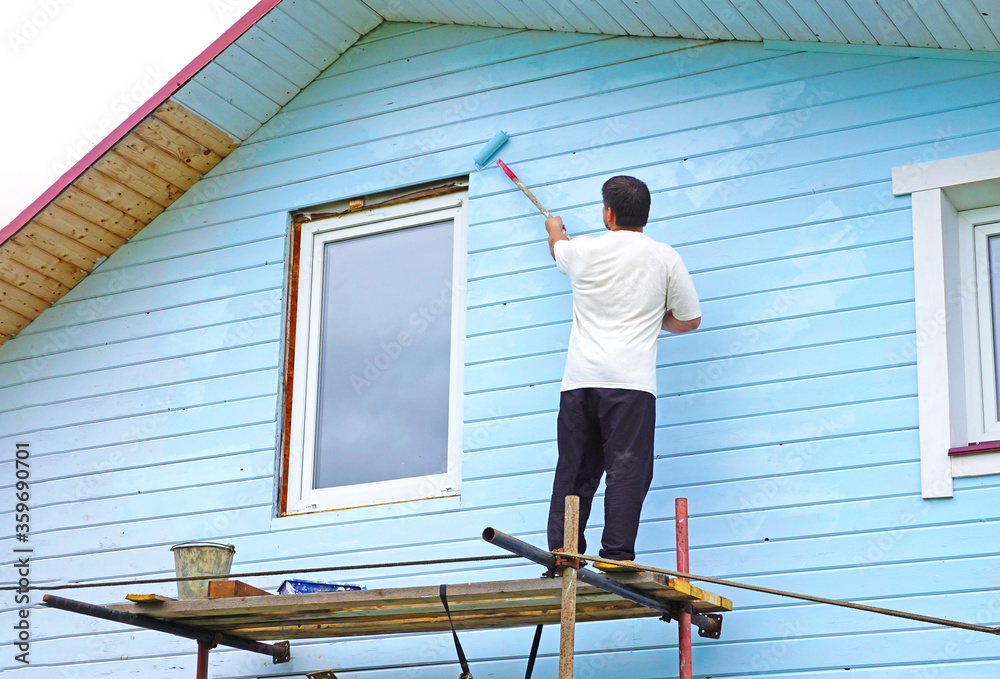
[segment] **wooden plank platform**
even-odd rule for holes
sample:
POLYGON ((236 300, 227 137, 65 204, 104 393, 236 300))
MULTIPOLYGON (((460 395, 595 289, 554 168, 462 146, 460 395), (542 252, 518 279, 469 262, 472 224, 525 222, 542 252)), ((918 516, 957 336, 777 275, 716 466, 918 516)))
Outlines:
MULTIPOLYGON (((449 630, 449 623, 440 600, 438 585, 310 594, 255 596, 219 599, 143 602, 108 606, 115 610, 137 613, 258 640, 321 638, 437 631, 449 630)), ((539 579, 448 585, 447 593, 456 629, 497 628, 559 623, 560 616, 560 579, 539 579)), ((698 612, 722 612, 732 610, 732 603, 723 597, 700 589, 689 583, 659 575, 623 572, 609 577, 665 602, 688 602, 698 612)), ((658 612, 588 585, 580 584, 577 595, 577 622, 660 616, 658 612)))

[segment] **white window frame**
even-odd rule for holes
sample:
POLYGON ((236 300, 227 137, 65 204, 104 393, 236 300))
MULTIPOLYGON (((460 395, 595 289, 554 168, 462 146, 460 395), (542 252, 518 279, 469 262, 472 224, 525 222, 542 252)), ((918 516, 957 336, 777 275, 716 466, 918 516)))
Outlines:
POLYGON ((459 495, 461 487, 465 323, 467 290, 466 275, 467 191, 445 195, 302 224, 301 232, 296 326, 295 367, 289 437, 288 480, 285 515, 376 505, 459 495), (325 245, 330 242, 453 220, 453 282, 447 461, 445 473, 322 489, 312 489, 318 391, 322 297, 325 245))
POLYGON ((1000 206, 958 212, 960 248, 962 261, 962 280, 975 285, 975 295, 968 294, 963 297, 963 327, 967 377, 966 390, 969 444, 974 444, 986 441, 1000 441, 1000 419, 997 415, 996 371, 994 345, 994 326, 998 319, 993 318, 991 287, 994 275, 1000 276, 1000 272, 990 272, 988 238, 1000 234, 1000 206))
POLYGON ((1000 194, 1000 150, 917 164, 892 169, 894 195, 912 195, 912 204, 920 461, 921 465, 921 493, 927 499, 953 496, 953 478, 1000 473, 1000 452, 949 455, 949 451, 975 444, 976 428, 969 426, 972 413, 982 418, 982 370, 978 328, 973 334, 970 329, 970 313, 978 317, 978 299, 975 286, 976 274, 968 272, 969 247, 975 247, 967 218, 964 223, 959 213, 997 205, 1000 194), (978 403, 970 396, 979 393, 978 403))

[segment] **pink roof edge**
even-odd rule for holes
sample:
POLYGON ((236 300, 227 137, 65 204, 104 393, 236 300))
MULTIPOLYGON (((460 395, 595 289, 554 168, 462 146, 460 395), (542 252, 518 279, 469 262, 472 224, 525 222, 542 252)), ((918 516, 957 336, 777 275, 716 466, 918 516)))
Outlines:
POLYGON ((61 176, 57 181, 20 213, 7 225, 0 229, 0 246, 15 234, 84 172, 150 114, 244 33, 282 1, 280 0, 262 0, 257 4, 196 57, 96 146, 61 176))

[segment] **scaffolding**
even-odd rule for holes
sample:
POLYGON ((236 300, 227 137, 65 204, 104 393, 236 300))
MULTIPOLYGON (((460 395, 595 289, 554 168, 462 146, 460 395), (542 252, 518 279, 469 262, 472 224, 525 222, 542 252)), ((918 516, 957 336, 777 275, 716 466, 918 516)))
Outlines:
MULTIPOLYGON (((586 567, 582 558, 547 552, 490 527, 482 534, 486 541, 544 566, 562 577, 461 584, 274 596, 258 591, 246 597, 243 583, 216 580, 212 591, 228 590, 222 598, 176 600, 157 595, 128 595, 132 603, 100 606, 46 594, 42 601, 48 606, 189 638, 198 642, 197 679, 207 679, 209 650, 221 645, 269 655, 276 664, 291 660, 291 640, 534 626, 560 623, 559 678, 570 679, 573 672, 575 625, 579 622, 655 617, 678 624, 680 679, 691 678, 691 625, 705 638, 720 638, 723 611, 732 611, 732 601, 677 578, 646 572, 599 573, 586 567), (265 640, 283 639, 275 644, 265 640)), ((678 569, 687 571, 687 501, 677 500, 678 569)), ((565 535, 578 535, 578 498, 567 497, 565 535)), ((575 553, 577 546, 569 537, 566 552, 575 553)))

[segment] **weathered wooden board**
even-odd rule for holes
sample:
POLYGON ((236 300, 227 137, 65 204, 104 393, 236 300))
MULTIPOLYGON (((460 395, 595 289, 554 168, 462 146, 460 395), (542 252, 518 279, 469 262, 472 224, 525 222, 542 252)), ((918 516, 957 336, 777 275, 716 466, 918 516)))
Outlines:
POLYGON ((146 605, 154 605, 158 603, 162 603, 168 601, 175 601, 176 599, 157 594, 127 594, 126 597, 127 600, 146 605))
POLYGON ((0 334, 4 335, 8 338, 22 329, 30 322, 30 319, 12 310, 0 305, 0 334))
POLYGON ((205 173, 217 164, 223 158, 219 154, 167 124, 158 118, 154 116, 149 117, 134 130, 134 134, 140 138, 157 146, 192 168, 201 174, 205 173))
POLYGON ((208 594, 208 599, 225 598, 230 598, 258 596, 272 596, 273 594, 238 580, 209 581, 208 594))
POLYGON ((78 270, 87 271, 92 270, 99 259, 103 256, 102 252, 91 248, 66 235, 48 228, 39 223, 34 223, 27 228, 23 229, 12 238, 13 242, 29 247, 36 248, 57 258, 78 270))
POLYGON ((3 244, 3 253, 14 261, 22 264, 44 277, 57 281, 69 289, 82 279, 86 271, 63 260, 51 253, 20 237, 16 236, 3 244))
POLYGON ((192 187, 201 177, 201 172, 194 169, 157 146, 136 135, 130 135, 130 137, 115 147, 115 152, 123 158, 161 178, 173 186, 184 191, 192 187))
MULTIPOLYGON (((258 639, 313 638, 447 630, 449 625, 437 588, 432 586, 276 596, 252 596, 239 598, 144 602, 110 606, 116 610, 145 613, 160 619, 181 621, 196 626, 258 639)), ((541 579, 449 585, 447 591, 454 624, 459 629, 495 628, 554 623, 559 621, 562 582, 556 579, 541 579)), ((663 576, 624 574, 612 577, 666 602, 685 602, 704 612, 732 611, 731 601, 684 582, 663 576)), ((663 615, 592 586, 580 585, 577 595, 577 618, 579 622, 663 615)))
POLYGON ((112 150, 94 165, 93 169, 107 176, 123 186, 129 187, 164 208, 168 206, 184 193, 181 189, 153 172, 138 165, 120 154, 116 150, 112 150))
POLYGON ((92 249, 105 255, 109 254, 124 243, 125 239, 71 212, 53 204, 41 211, 33 220, 34 224, 39 224, 76 241, 92 249))
POLYGON ((236 139, 175 101, 169 100, 155 110, 153 116, 200 144, 208 148, 221 157, 228 155, 239 143, 236 139))
POLYGON ((164 205, 149 198, 146 194, 139 191, 117 181, 113 177, 106 175, 93 167, 81 175, 74 183, 75 186, 105 202, 116 209, 133 217, 141 223, 147 223, 162 212, 164 205))
POLYGON ((63 296, 69 290, 67 286, 52 278, 38 275, 35 270, 19 262, 12 256, 8 258, 0 258, 0 279, 13 286, 46 301, 50 304, 63 296))
POLYGON ((48 302, 28 292, 21 287, 13 285, 4 280, 0 280, 0 305, 25 317, 31 317, 38 314, 49 306, 48 302))
POLYGON ((126 239, 130 237, 145 224, 72 185, 67 189, 54 201, 54 205, 58 206, 126 239))

